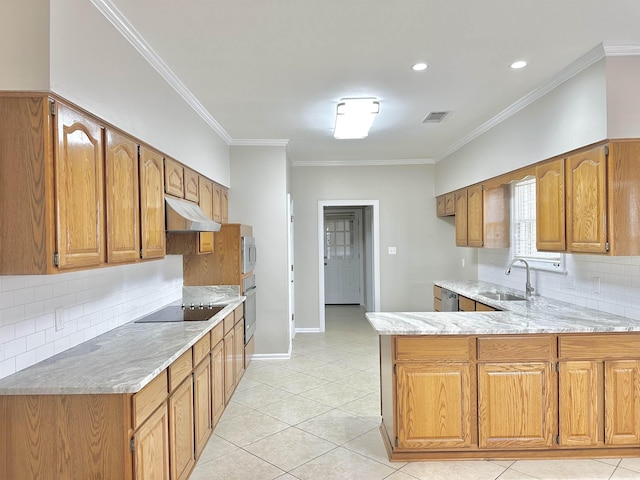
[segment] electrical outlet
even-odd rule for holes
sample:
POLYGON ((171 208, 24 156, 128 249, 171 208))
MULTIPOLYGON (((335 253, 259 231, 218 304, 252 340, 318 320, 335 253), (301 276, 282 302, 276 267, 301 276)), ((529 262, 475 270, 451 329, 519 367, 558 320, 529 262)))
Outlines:
POLYGON ((64 308, 62 307, 57 307, 55 310, 55 331, 59 331, 63 329, 64 327, 64 308))
POLYGON ((601 292, 601 286, 600 277, 593 277, 593 292, 596 294, 600 294, 601 292))
POLYGON ((396 253, 396 247, 388 247, 388 254, 391 255, 395 255, 396 253))
POLYGON ((465 266, 465 260, 463 257, 461 260, 461 267, 464 268, 465 266))

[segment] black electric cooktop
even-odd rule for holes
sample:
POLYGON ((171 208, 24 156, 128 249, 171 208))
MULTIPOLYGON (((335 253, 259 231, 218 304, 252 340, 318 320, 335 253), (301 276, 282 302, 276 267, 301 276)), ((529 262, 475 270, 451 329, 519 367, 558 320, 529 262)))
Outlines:
POLYGON ((217 305, 191 306, 170 305, 137 320, 133 323, 159 323, 172 322, 195 321, 208 321, 226 306, 217 305))

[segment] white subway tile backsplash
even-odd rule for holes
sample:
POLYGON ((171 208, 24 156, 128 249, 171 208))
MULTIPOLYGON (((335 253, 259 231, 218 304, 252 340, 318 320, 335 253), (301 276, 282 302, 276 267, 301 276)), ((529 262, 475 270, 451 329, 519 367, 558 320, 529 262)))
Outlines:
POLYGON ((0 343, 6 351, 0 367, 0 379, 37 361, 41 361, 72 346, 87 340, 181 298, 182 288, 182 256, 168 256, 164 259, 135 265, 129 265, 47 276, 0 276, 0 343), (59 307, 64 307, 65 317, 63 330, 55 331, 55 309, 59 307))

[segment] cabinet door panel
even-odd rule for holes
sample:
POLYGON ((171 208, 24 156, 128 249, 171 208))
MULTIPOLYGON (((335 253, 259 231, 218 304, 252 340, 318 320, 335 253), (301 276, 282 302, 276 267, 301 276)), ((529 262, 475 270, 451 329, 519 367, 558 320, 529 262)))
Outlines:
POLYGON ((162 405, 141 427, 134 435, 134 478, 137 480, 170 480, 169 465, 169 451, 168 414, 166 405, 162 405))
POLYGON ((244 319, 242 319, 236 323, 234 328, 235 330, 234 363, 234 369, 236 381, 236 385, 238 385, 244 372, 244 319))
POLYGON ((565 192, 564 159, 559 159, 536 166, 536 249, 542 251, 564 251, 566 247, 565 236, 565 192))
POLYGON ((609 445, 640 445, 640 360, 605 361, 605 443, 609 445))
POLYGON ((224 371, 225 363, 223 343, 221 340, 212 350, 211 361, 212 366, 211 370, 212 380, 211 384, 212 392, 212 426, 215 426, 218 422, 224 410, 225 404, 225 390, 224 371))
POLYGON ((468 363, 426 364, 398 364, 397 384, 398 412, 398 447, 403 448, 452 448, 469 447, 471 443, 471 384, 468 363))
POLYGON ((107 262, 112 263, 136 261, 139 257, 140 245, 139 210, 138 145, 131 139, 112 130, 106 130, 106 161, 105 176, 107 211, 107 262))
POLYGON ((104 157, 102 127, 89 118, 62 104, 57 105, 57 136, 55 162, 55 177, 57 228, 57 249, 59 256, 59 269, 99 265, 105 262, 104 188, 103 181, 104 157))
POLYGON ((221 192, 220 196, 221 200, 221 216, 220 223, 225 224, 229 222, 228 215, 228 204, 229 200, 228 199, 228 189, 224 187, 221 187, 221 192))
POLYGON ((559 362, 559 407, 560 417, 559 422, 560 445, 584 447, 601 445, 603 441, 603 377, 602 362, 588 361, 559 362))
POLYGON ((566 181, 567 249, 573 252, 596 253, 605 253, 607 240, 606 225, 606 210, 607 206, 606 195, 606 160, 605 147, 603 146, 566 158, 566 181))
POLYGON ((177 480, 186 479, 192 468, 195 462, 194 451, 194 412, 193 414, 194 403, 192 379, 188 378, 169 398, 169 420, 171 480, 177 480))
POLYGON ((484 448, 515 449, 522 448, 540 448, 552 446, 557 422, 557 406, 556 393, 553 383, 551 362, 531 362, 527 363, 483 364, 478 365, 479 447, 484 448))
POLYGON ((165 256, 165 210, 164 191, 163 158, 159 153, 141 146, 140 155, 140 191, 141 213, 141 242, 142 258, 160 258, 165 256))
MULTIPOLYGON (((213 182, 201 176, 199 178, 199 204, 204 213, 210 218, 213 219, 213 199, 214 195, 213 188, 213 182)), ((214 237, 213 232, 199 232, 199 249, 198 253, 211 253, 214 249, 214 237)))
POLYGON ((223 200, 222 197, 222 193, 223 187, 217 184, 214 184, 213 191, 213 220, 219 223, 222 223, 222 204, 223 200))
POLYGON ((212 391, 211 386, 211 363, 208 354, 206 358, 194 371, 194 412, 195 420, 194 424, 195 430, 195 452, 196 458, 200 456, 208 440, 212 430, 211 413, 211 395, 212 391))
POLYGON ((185 195, 184 176, 184 167, 178 162, 170 158, 166 158, 164 169, 164 182, 166 190, 166 193, 183 199, 185 195))
POLYGON ((467 189, 455 192, 455 228, 456 246, 468 246, 468 231, 467 208, 467 189))
POLYGON ((234 363, 235 355, 235 332, 232 327, 231 330, 225 335, 223 343, 224 345, 224 381, 225 385, 224 389, 225 393, 225 405, 229 402, 236 386, 235 383, 235 361, 234 363))
POLYGON ((482 184, 468 188, 467 213, 468 241, 468 246, 473 247, 482 247, 484 243, 484 236, 483 232, 484 228, 483 207, 483 189, 482 184))
POLYGON ((436 198, 436 212, 438 217, 440 217, 445 216, 446 208, 446 204, 445 195, 441 195, 436 198))
POLYGON ((184 199, 197 203, 199 202, 199 175, 194 171, 188 168, 184 168, 184 192, 185 190, 184 199))

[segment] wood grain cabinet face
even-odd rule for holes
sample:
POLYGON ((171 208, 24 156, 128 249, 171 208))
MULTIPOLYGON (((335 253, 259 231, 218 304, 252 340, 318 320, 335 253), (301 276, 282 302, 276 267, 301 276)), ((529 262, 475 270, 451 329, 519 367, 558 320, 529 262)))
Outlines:
POLYGON ((455 192, 455 230, 456 246, 468 246, 468 227, 467 204, 467 189, 466 189, 455 192))
POLYGON ((214 183, 213 190, 213 219, 215 222, 222 223, 222 195, 223 187, 220 185, 214 183))
POLYGON ((106 262, 105 247, 104 194, 104 150, 102 129, 99 123, 57 101, 56 123, 55 186, 56 196, 57 236, 58 267, 62 269, 93 266, 97 266, 106 262))
POLYGON ((484 215, 483 188, 482 184, 467 188, 468 201, 467 199, 467 217, 468 239, 468 246, 473 247, 482 247, 484 244, 484 215))
POLYGON ((165 210, 163 157, 158 153, 145 147, 140 148, 140 195, 141 201, 141 258, 162 258, 165 254, 165 210))
POLYGON ((211 396, 212 392, 211 383, 212 378, 211 373, 211 361, 208 354, 200 364, 194 371, 193 377, 194 387, 194 419, 195 441, 195 452, 196 458, 199 457, 207 443, 212 431, 211 404, 211 396))
POLYGON ((604 365, 605 371, 605 444, 610 445, 640 445, 640 360, 617 360, 613 361, 606 361, 604 365))
POLYGON ((565 166, 566 186, 567 249, 572 252, 591 253, 605 253, 607 241, 607 226, 606 221, 607 203, 606 180, 606 159, 605 146, 601 146, 594 149, 579 153, 567 158, 565 166))
POLYGON ((139 179, 138 144, 128 137, 108 128, 106 134, 105 182, 107 210, 107 263, 131 262, 136 261, 140 254, 140 226, 139 213, 140 209, 139 190, 139 179))
POLYGON ((442 217, 445 216, 446 207, 445 200, 445 195, 441 195, 436 198, 436 213, 438 217, 442 217))
POLYGON ((224 224, 229 223, 228 213, 229 205, 228 195, 229 193, 228 189, 222 186, 221 191, 221 219, 220 223, 224 224))
POLYGON ((163 405, 142 425, 134 435, 134 480, 170 480, 169 461, 169 424, 167 406, 163 405))
POLYGON ((199 202, 199 177, 198 173, 190 169, 185 167, 184 170, 184 198, 189 201, 197 203, 199 202))
POLYGON ((238 385, 244 372, 244 319, 240 319, 235 325, 234 330, 235 330, 234 363, 234 369, 235 379, 236 385, 238 385))
MULTIPOLYGON (((213 219, 213 200, 214 196, 213 187, 213 182, 204 177, 200 176, 199 179, 199 204, 204 213, 210 218, 213 219)), ((214 250, 214 236, 213 232, 200 232, 199 236, 198 253, 202 254, 205 253, 212 253, 214 250)))
POLYGON ((169 398, 169 435, 171 475, 171 480, 179 480, 186 479, 195 463, 194 428, 194 403, 192 379, 188 377, 169 398))
POLYGON ((216 425, 220 419, 225 407, 225 383, 224 379, 225 367, 225 359, 224 354, 223 341, 220 341, 213 347, 211 355, 211 372, 212 378, 211 382, 212 394, 212 427, 216 425))
POLYGON ((232 328, 225 334, 223 343, 224 345, 224 382, 225 404, 228 404, 234 391, 236 386, 235 381, 235 350, 236 346, 235 337, 235 330, 232 328))
POLYGON ((565 232, 565 182, 564 159, 556 159, 537 166, 536 171, 536 248, 540 251, 564 251, 566 247, 565 232))
POLYGON ((511 188, 510 184, 498 181, 485 183, 483 195, 484 209, 484 220, 483 246, 486 248, 509 248, 510 244, 511 188))
POLYGON ((397 372, 398 432, 398 447, 407 449, 442 448, 465 448, 471 446, 471 405, 472 399, 470 373, 468 363, 443 363, 433 363, 398 364, 397 372))
POLYGON ((164 184, 166 193, 183 199, 185 195, 184 176, 184 167, 179 162, 167 157, 164 163, 164 184))

